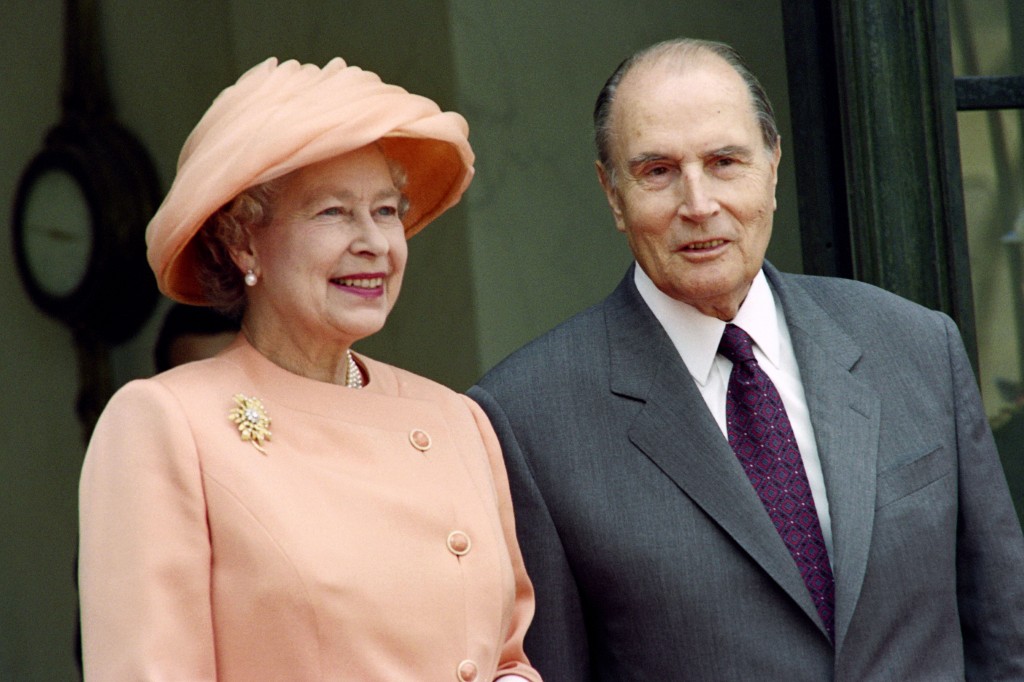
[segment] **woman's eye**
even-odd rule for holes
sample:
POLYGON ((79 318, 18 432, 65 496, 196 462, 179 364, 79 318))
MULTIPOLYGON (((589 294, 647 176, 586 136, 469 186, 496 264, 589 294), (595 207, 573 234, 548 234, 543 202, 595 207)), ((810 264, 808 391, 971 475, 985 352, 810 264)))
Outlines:
POLYGON ((385 205, 387 206, 382 206, 377 209, 377 214, 386 217, 397 216, 398 212, 397 206, 385 205))
POLYGON ((331 217, 335 217, 343 215, 344 211, 341 207, 330 207, 325 209, 320 212, 320 215, 331 217))

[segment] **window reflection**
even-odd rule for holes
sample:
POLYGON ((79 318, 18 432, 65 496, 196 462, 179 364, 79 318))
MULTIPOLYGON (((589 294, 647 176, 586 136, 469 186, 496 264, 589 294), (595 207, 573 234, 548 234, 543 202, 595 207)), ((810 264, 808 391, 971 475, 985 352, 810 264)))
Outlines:
MULTIPOLYGON (((1015 110, 958 112, 958 121, 973 289, 976 312, 981 387, 985 408, 991 422, 1019 513, 1024 518, 1024 333, 1024 140, 1024 109, 1015 110)), ((958 76, 1024 75, 1024 2, 1013 0, 949 0, 954 72, 958 76)))

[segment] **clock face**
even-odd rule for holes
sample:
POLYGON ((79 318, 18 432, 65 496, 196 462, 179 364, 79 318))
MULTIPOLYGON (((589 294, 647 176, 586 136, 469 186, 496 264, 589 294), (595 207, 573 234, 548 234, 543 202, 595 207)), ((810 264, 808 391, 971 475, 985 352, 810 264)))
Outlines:
POLYGON ((59 169, 48 169, 36 178, 26 196, 23 215, 23 250, 27 266, 39 288, 53 298, 64 298, 73 293, 85 279, 90 261, 93 239, 92 215, 88 201, 76 179, 67 172, 59 169))
POLYGON ((116 125, 95 125, 78 121, 58 126, 47 133, 45 146, 24 169, 15 197, 12 227, 12 242, 18 274, 30 299, 39 309, 84 334, 117 344, 132 335, 149 315, 157 298, 156 286, 145 259, 144 228, 159 201, 159 184, 148 157, 137 140, 116 125))

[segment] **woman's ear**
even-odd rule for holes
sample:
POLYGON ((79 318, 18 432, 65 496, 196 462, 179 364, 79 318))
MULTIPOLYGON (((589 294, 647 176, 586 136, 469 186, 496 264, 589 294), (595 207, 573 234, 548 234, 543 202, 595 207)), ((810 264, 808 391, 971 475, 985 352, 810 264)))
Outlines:
POLYGON ((235 265, 243 275, 250 271, 258 272, 258 260, 255 247, 250 228, 244 226, 240 231, 239 239, 233 244, 225 247, 231 259, 235 265))

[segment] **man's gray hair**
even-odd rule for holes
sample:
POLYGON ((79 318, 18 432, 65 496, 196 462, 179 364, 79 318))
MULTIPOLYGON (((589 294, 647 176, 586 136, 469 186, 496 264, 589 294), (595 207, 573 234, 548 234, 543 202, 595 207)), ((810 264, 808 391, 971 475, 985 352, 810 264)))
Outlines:
POLYGON ((688 59, 715 54, 732 66, 747 86, 766 149, 774 149, 778 142, 779 135, 773 109, 766 93, 758 80, 749 69, 737 51, 726 43, 688 38, 680 38, 661 42, 641 50, 624 60, 608 79, 598 95, 594 111, 595 141, 599 160, 608 176, 611 186, 615 186, 616 169, 611 159, 611 139, 613 135, 611 116, 612 105, 619 85, 624 76, 637 66, 657 63, 673 58, 683 65, 688 59))

